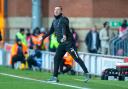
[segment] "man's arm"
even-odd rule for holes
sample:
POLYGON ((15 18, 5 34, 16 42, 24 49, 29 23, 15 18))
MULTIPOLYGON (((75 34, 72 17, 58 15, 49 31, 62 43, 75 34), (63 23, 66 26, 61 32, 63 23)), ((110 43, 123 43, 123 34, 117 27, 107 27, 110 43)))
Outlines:
POLYGON ((66 35, 66 27, 70 26, 69 25, 69 21, 68 18, 64 17, 63 17, 62 30, 63 35, 66 35))
POLYGON ((66 28, 69 27, 69 22, 68 18, 64 17, 63 17, 62 30, 63 38, 61 39, 61 43, 62 42, 66 41, 66 28))
POLYGON ((43 40, 54 32, 53 22, 49 32, 45 34, 42 38, 43 38, 43 40))
POLYGON ((87 34, 85 38, 85 44, 88 45, 89 41, 89 36, 90 32, 88 33, 87 34))

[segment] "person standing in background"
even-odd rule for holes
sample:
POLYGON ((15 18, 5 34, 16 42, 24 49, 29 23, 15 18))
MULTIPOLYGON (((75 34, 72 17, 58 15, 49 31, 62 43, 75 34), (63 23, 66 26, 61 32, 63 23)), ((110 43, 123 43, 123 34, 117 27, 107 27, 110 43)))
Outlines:
POLYGON ((86 42, 87 48, 89 53, 97 53, 100 47, 100 43, 99 32, 98 34, 97 29, 95 25, 89 32, 86 37, 85 40, 85 44, 86 42))
POLYGON ((104 22, 103 27, 100 31, 99 33, 100 37, 101 45, 101 53, 104 54, 108 54, 109 48, 109 38, 110 40, 109 35, 109 23, 108 22, 104 22))
POLYGON ((128 33, 128 24, 126 19, 124 19, 120 28, 119 29, 119 37, 121 37, 128 33))
POLYGON ((71 32, 73 36, 74 40, 74 42, 76 50, 78 50, 79 44, 78 39, 79 41, 79 37, 77 33, 76 33, 74 28, 71 28, 71 32))

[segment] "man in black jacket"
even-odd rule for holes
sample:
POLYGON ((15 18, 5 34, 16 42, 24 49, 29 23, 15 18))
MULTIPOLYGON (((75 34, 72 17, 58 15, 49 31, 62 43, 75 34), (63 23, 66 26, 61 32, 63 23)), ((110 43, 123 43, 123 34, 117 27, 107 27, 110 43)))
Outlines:
POLYGON ((62 57, 63 57, 66 52, 70 53, 70 54, 74 59, 82 68, 86 76, 85 82, 87 82, 89 80, 89 76, 88 71, 84 63, 81 59, 78 54, 74 48, 75 48, 75 45, 73 43, 74 40, 71 32, 70 31, 69 26, 69 22, 68 18, 63 16, 62 13, 62 7, 60 6, 56 6, 58 7, 55 7, 54 11, 54 15, 55 19, 53 20, 52 25, 49 32, 41 38, 45 39, 48 36, 52 34, 54 31, 57 38, 58 43, 59 41, 59 45, 56 51, 56 53, 54 59, 54 71, 53 75, 49 80, 49 81, 54 82, 58 82, 58 77, 57 79, 58 75, 59 65, 60 65, 62 57))
POLYGON ((88 52, 93 53, 98 53, 98 51, 100 47, 100 43, 99 32, 98 34, 97 29, 95 25, 92 29, 91 27, 91 29, 88 33, 85 39, 85 42, 87 46, 88 52))

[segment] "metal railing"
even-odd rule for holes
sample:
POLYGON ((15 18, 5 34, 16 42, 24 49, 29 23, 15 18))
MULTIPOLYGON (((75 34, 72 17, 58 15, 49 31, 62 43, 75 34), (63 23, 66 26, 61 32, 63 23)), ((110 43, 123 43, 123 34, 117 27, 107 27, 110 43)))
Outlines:
POLYGON ((116 36, 110 40, 110 53, 111 55, 120 56, 128 56, 128 32, 123 36, 122 37, 116 36))
MULTIPOLYGON (((124 57, 114 56, 110 55, 94 54, 89 53, 79 52, 79 54, 81 58, 84 62, 88 70, 91 74, 100 76, 103 70, 107 68, 116 68, 116 64, 119 63, 123 63, 123 61, 124 57)), ((50 52, 46 51, 42 51, 42 69, 50 71, 53 71, 54 65, 54 57, 55 53, 50 52)), ((10 52, 8 52, 2 49, 2 51, 0 48, 0 66, 10 66, 10 52)), ((76 72, 77 73, 83 73, 83 71, 79 65, 77 64, 79 63, 74 62, 74 64, 73 68, 76 72)), ((29 54, 33 53, 33 51, 29 51, 29 54)))

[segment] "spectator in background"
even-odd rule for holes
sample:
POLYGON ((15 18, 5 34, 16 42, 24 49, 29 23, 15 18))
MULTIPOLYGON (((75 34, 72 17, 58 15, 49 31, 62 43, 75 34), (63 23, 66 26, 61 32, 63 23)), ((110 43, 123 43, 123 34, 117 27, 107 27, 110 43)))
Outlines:
POLYGON ((24 28, 20 28, 20 33, 19 31, 16 35, 16 40, 19 39, 20 39, 23 44, 27 46, 26 36, 24 28))
POLYGON ((26 38, 28 48, 32 47, 31 46, 31 36, 30 29, 27 29, 26 38))
POLYGON ((101 45, 101 53, 104 54, 108 54, 109 46, 109 38, 110 40, 109 35, 109 24, 110 23, 106 22, 103 24, 103 28, 101 29, 99 33, 100 37, 101 45))
MULTIPOLYGON (((49 49, 50 41, 50 37, 48 37, 50 36, 46 37, 46 40, 45 38, 42 44, 42 48, 44 48, 47 52, 49 49)), ((46 34, 47 33, 45 29, 46 28, 41 28, 41 30, 42 34, 46 34)))
POLYGON ((49 37, 45 38, 47 39, 44 39, 42 46, 42 50, 43 49, 47 51, 49 50, 49 37))
POLYGON ((43 27, 42 26, 40 30, 42 34, 42 32, 45 33, 46 31, 47 30, 43 27))
MULTIPOLYGON (((20 39, 16 39, 16 44, 15 42, 13 46, 12 47, 11 52, 11 56, 10 65, 11 63, 13 70, 15 68, 14 65, 16 62, 20 61, 22 63, 24 64, 21 64, 25 66, 26 65, 26 60, 25 60, 27 56, 28 50, 27 51, 27 46, 22 43, 20 39)), ((25 68, 26 68, 27 67, 25 67, 25 68)))
POLYGON ((99 33, 98 34, 97 29, 95 25, 88 33, 85 39, 85 42, 87 46, 88 52, 93 53, 97 53, 99 48, 100 48, 100 44, 99 33))
POLYGON ((42 63, 42 56, 41 52, 37 49, 34 49, 34 52, 29 56, 27 60, 28 64, 28 68, 31 70, 35 67, 36 67, 40 70, 38 71, 41 71, 42 63))
POLYGON ((127 21, 128 20, 124 19, 122 24, 120 28, 119 29, 119 37, 121 37, 126 34, 128 30, 128 26, 127 21))
POLYGON ((73 36, 74 40, 75 41, 73 41, 76 47, 76 51, 77 50, 79 46, 79 41, 78 43, 79 37, 77 33, 76 33, 74 28, 71 28, 71 32, 73 36))
POLYGON ((33 50, 32 54, 28 57, 27 62, 28 60, 28 65, 29 69, 32 69, 32 66, 37 67, 38 67, 38 68, 41 72, 42 61, 42 57, 41 50, 44 50, 44 48, 42 48, 43 43, 42 42, 42 37, 44 34, 44 32, 41 32, 39 27, 36 27, 34 30, 32 35, 31 36, 31 47, 29 48, 33 49, 33 50))
POLYGON ((32 36, 31 37, 31 48, 33 49, 34 48, 38 48, 36 49, 42 50, 42 44, 43 46, 42 41, 42 36, 45 34, 40 32, 40 28, 36 27, 33 32, 32 36))

